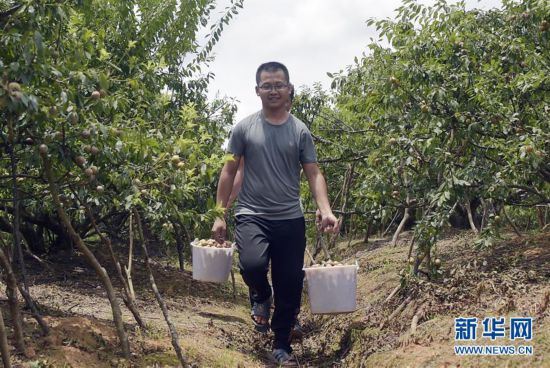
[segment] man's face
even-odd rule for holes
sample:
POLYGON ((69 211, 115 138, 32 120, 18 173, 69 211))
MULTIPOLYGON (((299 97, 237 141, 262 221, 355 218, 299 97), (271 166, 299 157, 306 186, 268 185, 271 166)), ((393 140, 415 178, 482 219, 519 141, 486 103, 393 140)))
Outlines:
POLYGON ((284 72, 281 69, 273 72, 267 71, 262 71, 260 75, 260 81, 258 86, 256 86, 256 93, 261 99, 263 108, 276 109, 280 108, 285 109, 290 97, 290 93, 293 87, 286 81, 284 72))

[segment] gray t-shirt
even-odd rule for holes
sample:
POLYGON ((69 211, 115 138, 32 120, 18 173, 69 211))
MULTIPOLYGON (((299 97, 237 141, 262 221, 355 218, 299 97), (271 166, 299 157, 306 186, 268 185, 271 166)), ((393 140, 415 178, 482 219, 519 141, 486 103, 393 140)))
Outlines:
POLYGON ((244 177, 236 209, 236 215, 251 214, 272 220, 291 219, 303 216, 299 198, 300 190, 300 172, 302 163, 313 163, 317 161, 315 150, 311 134, 306 125, 291 114, 287 121, 280 125, 271 124, 264 117, 261 110, 239 122, 234 128, 231 134, 228 146, 228 152, 245 158, 244 177))

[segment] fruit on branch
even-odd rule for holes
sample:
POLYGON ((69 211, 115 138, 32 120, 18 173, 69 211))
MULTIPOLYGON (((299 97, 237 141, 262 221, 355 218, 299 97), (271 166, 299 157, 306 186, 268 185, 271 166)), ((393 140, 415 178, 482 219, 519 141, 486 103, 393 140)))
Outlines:
POLYGON ((110 133, 114 136, 120 137, 121 136, 122 136, 123 131, 114 127, 111 127, 110 129, 110 133))
MULTIPOLYGON (((17 102, 21 100, 23 98, 23 94, 21 91, 21 87, 19 83, 15 82, 11 82, 7 85, 7 95, 8 95, 17 102)), ((3 107, 7 105, 8 101, 7 97, 6 96, 2 96, 1 98, 0 96, 0 107, 3 107)), ((3 84, 2 87, 6 88, 3 84)))
POLYGON ((78 156, 75 159, 75 163, 76 161, 77 165, 82 167, 83 166, 86 164, 86 159, 82 156, 78 156))
POLYGON ((79 117, 77 113, 73 111, 69 113, 68 117, 71 124, 75 124, 78 123, 79 119, 79 117))
POLYGON ((421 110, 423 113, 427 113, 429 112, 429 108, 425 101, 424 100, 421 104, 421 110))
POLYGON ((53 134, 53 138, 59 140, 61 140, 63 137, 63 133, 59 131, 55 131, 53 134))
POLYGON ((47 156, 48 150, 48 146, 44 144, 41 144, 39 147, 39 151, 40 155, 44 157, 46 154, 47 156))
POLYGON ((99 91, 96 90, 92 92, 91 97, 94 100, 99 100, 101 97, 101 95, 99 91))
POLYGON ((177 165, 181 160, 179 156, 178 155, 174 155, 173 157, 172 155, 171 162, 175 165, 177 165))
POLYGON ((21 87, 19 83, 15 82, 10 82, 8 85, 8 91, 11 92, 17 91, 21 91, 21 87))
POLYGON ((23 97, 23 96, 22 92, 18 91, 17 91, 10 93, 11 97, 15 99, 16 101, 20 101, 23 97))

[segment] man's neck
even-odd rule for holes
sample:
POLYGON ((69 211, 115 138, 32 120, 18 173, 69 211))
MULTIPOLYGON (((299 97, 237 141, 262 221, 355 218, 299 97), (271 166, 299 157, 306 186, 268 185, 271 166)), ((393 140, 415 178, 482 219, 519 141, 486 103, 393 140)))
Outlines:
POLYGON ((273 110, 264 108, 262 109, 265 119, 272 124, 279 125, 284 123, 288 120, 289 114, 289 112, 285 109, 279 109, 273 110))

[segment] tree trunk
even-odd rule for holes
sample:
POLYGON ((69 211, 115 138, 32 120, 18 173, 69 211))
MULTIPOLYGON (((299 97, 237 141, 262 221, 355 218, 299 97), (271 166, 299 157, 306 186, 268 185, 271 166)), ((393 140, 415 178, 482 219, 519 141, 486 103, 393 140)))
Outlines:
POLYGON ((0 350, 2 358, 4 368, 11 368, 9 349, 7 338, 6 330, 2 313, 1 308, 0 309, 0 350))
POLYGON ((158 245, 162 243, 156 234, 152 232, 147 222, 142 222, 142 230, 146 244, 148 250, 153 257, 160 256, 165 256, 165 251, 158 245))
POLYGON ((514 231, 518 237, 522 237, 522 235, 516 226, 511 220, 508 215, 505 209, 505 206, 503 206, 502 209, 502 211, 507 221, 512 227, 514 231))
POLYGON ((364 239, 363 241, 366 245, 368 243, 370 230, 371 226, 371 220, 369 219, 367 223, 367 226, 364 239))
POLYGON ((390 229, 393 224, 397 218, 400 212, 399 209, 398 209, 395 214, 390 223, 387 227, 385 231, 382 233, 381 237, 384 238, 386 236, 390 229))
MULTIPOLYGON (((545 216, 546 218, 544 211, 543 206, 536 206, 537 216, 538 224, 539 222, 539 226, 542 230, 546 225, 546 221, 545 216)), ((544 208, 546 207, 545 205, 544 208)))
POLYGON ((19 285, 18 286, 19 290, 24 299, 25 299, 27 307, 30 309, 33 316, 41 328, 43 335, 45 336, 49 334, 49 328, 45 321, 43 319, 30 294, 23 288, 19 285))
POLYGON ((407 257, 407 263, 410 258, 412 254, 414 246, 414 245, 416 238, 416 234, 413 234, 413 235, 410 241, 408 254, 407 257))
MULTIPOLYGON (((123 302, 133 315, 135 320, 142 330, 147 330, 146 326, 140 314, 135 302, 135 295, 133 291, 133 287, 131 277, 132 243, 131 234, 130 237, 129 266, 125 269, 127 278, 125 278, 122 272, 121 266, 117 259, 113 249, 111 240, 103 235, 100 230, 93 214, 89 206, 81 201, 79 200, 80 203, 85 206, 89 218, 93 227, 110 253, 109 254, 117 272, 117 275, 123 287, 123 302)), ((76 191, 74 192, 75 195, 78 199, 76 191)), ((130 232, 131 230, 131 223, 130 225, 130 232)), ((130 220, 131 222, 131 215, 130 220)))
POLYGON ((233 297, 233 300, 236 301, 237 297, 236 286, 236 282, 233 268, 232 267, 230 272, 232 284, 233 297))
POLYGON ((480 232, 483 231, 484 228, 487 222, 488 212, 488 206, 486 202, 483 198, 480 199, 482 206, 483 211, 480 228, 480 232))
POLYGON ((28 291, 28 285, 25 264, 21 245, 20 230, 21 219, 20 210, 19 190, 17 186, 17 168, 15 151, 13 139, 14 135, 13 128, 13 121, 11 115, 8 119, 8 128, 10 131, 8 135, 10 140, 8 148, 10 157, 12 184, 12 198, 14 210, 12 240, 13 238, 13 251, 15 256, 13 260, 15 268, 15 262, 19 263, 19 266, 24 289, 28 291))
POLYGON ((11 317, 13 322, 15 345, 18 351, 22 354, 26 356, 26 350, 23 332, 23 324, 17 296, 17 291, 18 289, 17 282, 10 263, 8 259, 7 265, 2 261, 2 267, 4 270, 5 275, 6 291, 11 317))
POLYGON ((41 316, 37 308, 28 291, 21 287, 17 281, 13 272, 8 258, 0 247, 0 264, 6 271, 6 277, 13 278, 10 282, 16 285, 21 294, 25 300, 28 307, 41 328, 44 336, 49 333, 49 329, 47 325, 41 316))
POLYGON ((53 201, 62 224, 63 224, 68 235, 72 241, 83 254, 85 258, 93 268, 105 288, 111 307, 115 326, 123 354, 125 358, 130 359, 130 349, 128 339, 124 328, 121 310, 117 300, 115 292, 108 274, 106 270, 101 265, 94 255, 76 232, 71 223, 69 218, 61 205, 58 188, 55 182, 51 164, 47 156, 42 156, 46 175, 53 201))
MULTIPOLYGON (((182 223, 181 229, 182 227, 185 236, 184 239, 184 245, 187 245, 188 252, 187 253, 188 259, 188 263, 191 263, 192 261, 192 252, 190 244, 192 240, 192 236, 188 229, 188 227, 183 224, 182 223)), ((185 258, 185 246, 184 248, 184 252, 183 253, 185 258)))
POLYGON ((172 345, 183 368, 188 366, 187 361, 183 355, 183 353, 179 344, 179 340, 177 331, 170 319, 166 305, 158 289, 153 274, 151 264, 151 260, 149 256, 143 232, 142 223, 137 209, 134 209, 134 214, 136 222, 141 245, 145 259, 146 267, 149 277, 150 284, 159 305, 163 313, 164 318, 166 322, 170 332, 172 345))
POLYGON ((183 254, 184 247, 184 243, 182 237, 182 233, 180 229, 178 224, 176 222, 172 222, 174 228, 176 244, 180 271, 184 271, 184 252, 183 254))
POLYGON ((133 253, 133 215, 131 211, 129 217, 129 243, 128 262, 128 266, 124 268, 126 275, 128 286, 130 296, 135 300, 135 293, 133 285, 132 275, 133 253))
MULTIPOLYGON (((422 253, 418 253, 416 259, 415 257, 415 261, 413 269, 413 274, 416 275, 418 274, 420 265, 421 265, 423 261, 426 256, 426 252, 425 251, 422 253)), ((420 248, 417 252, 421 252, 420 248)), ((429 253, 429 250, 428 251, 429 253)))
POLYGON ((410 210, 407 206, 404 211, 404 215, 402 220, 401 221, 392 238, 391 244, 392 246, 396 246, 398 238, 404 227, 410 216, 409 213, 410 210))
POLYGON ((344 185, 342 192, 343 199, 341 208, 342 218, 341 222, 342 226, 340 230, 343 235, 347 232, 346 225, 346 210, 349 199, 350 188, 352 184, 354 176, 355 170, 355 162, 350 164, 346 173, 344 185))
POLYGON ((471 230, 476 234, 480 233, 479 232, 474 222, 473 216, 469 200, 467 200, 465 204, 466 212, 467 210, 467 215, 471 230))

